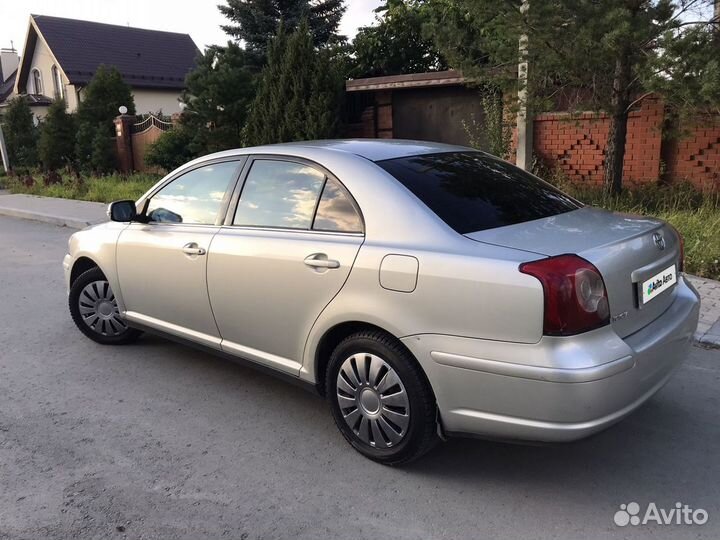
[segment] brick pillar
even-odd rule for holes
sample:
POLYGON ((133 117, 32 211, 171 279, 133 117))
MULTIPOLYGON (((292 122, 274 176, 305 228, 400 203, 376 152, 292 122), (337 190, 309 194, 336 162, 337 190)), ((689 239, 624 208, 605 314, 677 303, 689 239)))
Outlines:
POLYGON ((134 159, 132 147, 131 125, 134 121, 134 116, 128 115, 120 115, 115 118, 114 122, 115 126, 117 150, 119 172, 130 173, 134 171, 134 159))

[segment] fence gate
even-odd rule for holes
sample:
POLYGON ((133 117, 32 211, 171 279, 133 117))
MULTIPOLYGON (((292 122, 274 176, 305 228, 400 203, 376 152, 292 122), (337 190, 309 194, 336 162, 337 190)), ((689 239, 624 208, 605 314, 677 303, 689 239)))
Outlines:
POLYGON ((173 123, 151 114, 138 118, 138 122, 131 124, 130 129, 134 169, 141 172, 153 169, 145 165, 145 156, 149 145, 156 141, 163 132, 173 129, 173 123))

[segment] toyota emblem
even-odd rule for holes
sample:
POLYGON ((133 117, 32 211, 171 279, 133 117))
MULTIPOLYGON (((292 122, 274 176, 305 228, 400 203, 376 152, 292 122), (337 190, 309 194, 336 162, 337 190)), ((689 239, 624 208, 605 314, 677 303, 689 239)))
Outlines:
POLYGON ((664 237, 659 233, 654 233, 653 236, 653 240, 655 244, 659 250, 664 250, 666 246, 665 243, 664 237))

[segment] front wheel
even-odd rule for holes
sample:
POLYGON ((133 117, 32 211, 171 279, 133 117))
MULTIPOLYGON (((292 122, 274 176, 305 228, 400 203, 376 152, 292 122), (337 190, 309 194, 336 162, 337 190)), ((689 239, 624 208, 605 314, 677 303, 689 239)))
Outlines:
POLYGON ((73 321, 81 332, 91 339, 102 344, 126 344, 134 341, 141 335, 141 331, 129 327, 124 319, 120 315, 114 294, 107 279, 99 268, 93 268, 80 275, 71 285, 69 297, 69 307, 73 321))
POLYGON ((335 422, 344 437, 358 451, 372 460, 389 465, 397 465, 417 459, 431 449, 438 441, 436 423, 436 405, 431 388, 415 359, 395 338, 378 331, 368 331, 354 334, 345 339, 333 351, 329 362, 325 387, 335 422))

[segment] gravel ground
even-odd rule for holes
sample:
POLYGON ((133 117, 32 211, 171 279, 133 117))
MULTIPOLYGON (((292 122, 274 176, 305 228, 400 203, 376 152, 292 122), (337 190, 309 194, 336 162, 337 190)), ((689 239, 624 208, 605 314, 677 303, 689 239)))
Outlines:
POLYGON ((330 538, 334 539, 477 538, 719 538, 720 529, 720 351, 695 348, 672 381, 647 404, 622 423, 590 439, 562 446, 517 446, 471 440, 452 440, 413 465, 393 470, 367 461, 349 448, 336 429, 323 401, 299 388, 250 369, 150 336, 130 347, 104 347, 88 341, 74 327, 67 312, 61 261, 71 229, 0 217, 0 238, 5 251, 0 264, 0 538, 132 538, 183 539, 330 538), (709 521, 703 526, 615 525, 612 518, 622 503, 636 502, 671 509, 677 501, 708 511, 709 521))

